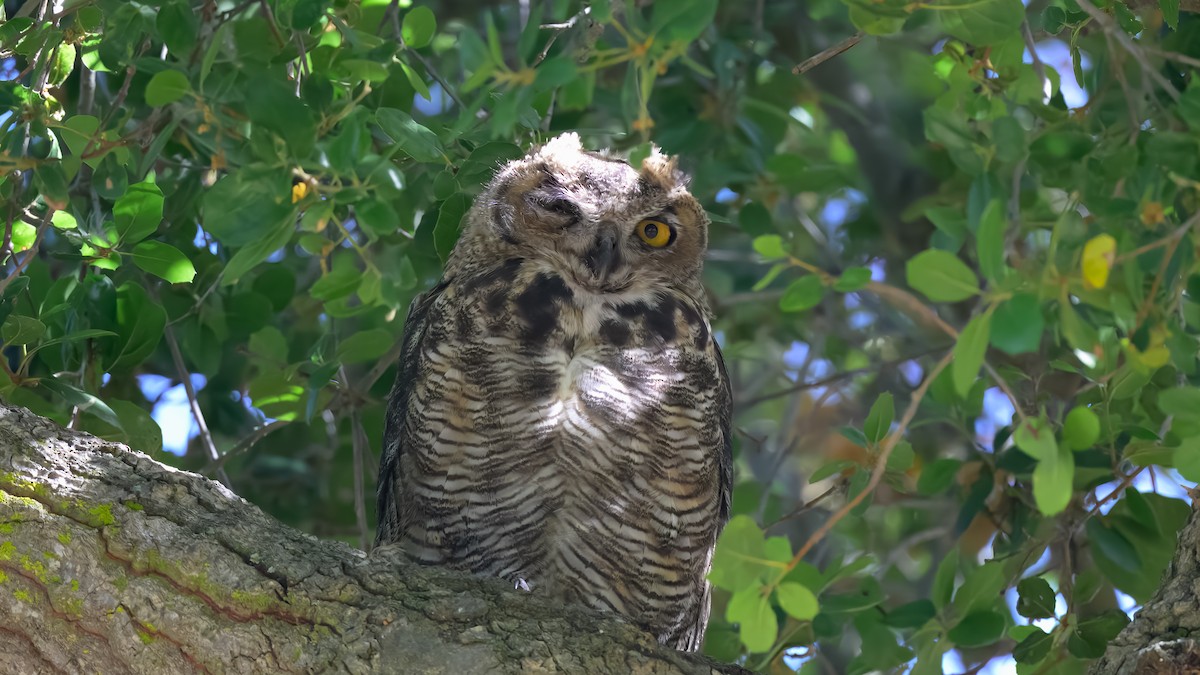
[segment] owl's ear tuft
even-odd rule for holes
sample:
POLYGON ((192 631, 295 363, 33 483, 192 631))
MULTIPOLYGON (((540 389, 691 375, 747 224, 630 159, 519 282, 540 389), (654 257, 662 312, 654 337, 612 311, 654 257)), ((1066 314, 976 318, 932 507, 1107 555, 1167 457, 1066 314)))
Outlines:
POLYGON ((538 154, 547 155, 555 155, 565 153, 578 153, 583 151, 582 143, 578 134, 574 132, 566 132, 548 141, 537 150, 538 154))
POLYGON ((654 145, 650 154, 642 161, 641 174, 642 180, 663 190, 669 191, 673 188, 686 182, 686 177, 677 169, 677 161, 676 157, 665 155, 658 146, 654 145))

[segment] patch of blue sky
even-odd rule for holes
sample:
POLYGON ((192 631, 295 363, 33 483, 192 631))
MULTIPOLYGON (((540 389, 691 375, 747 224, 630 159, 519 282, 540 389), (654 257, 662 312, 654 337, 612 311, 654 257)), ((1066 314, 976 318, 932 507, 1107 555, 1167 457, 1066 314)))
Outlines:
POLYGON ((446 93, 440 84, 434 83, 429 89, 429 99, 419 94, 414 94, 413 105, 421 114, 428 116, 434 116, 448 111, 453 105, 453 100, 446 93))
MULTIPOLYGON (((177 455, 184 455, 188 442, 198 434, 198 428, 192 416, 185 388, 182 384, 173 384, 171 379, 157 375, 144 374, 138 376, 138 384, 144 396, 155 403, 151 414, 162 430, 164 451, 177 455)), ((196 391, 201 391, 208 382, 202 374, 191 374, 191 383, 196 391)))
POLYGON ((997 430, 1011 424, 1015 410, 1007 396, 996 386, 985 391, 982 414, 975 421, 975 427, 976 443, 990 451, 994 451, 993 442, 997 430))
MULTIPOLYGON (((1061 40, 1052 38, 1036 43, 1035 47, 1039 58, 1045 66, 1053 68, 1059 75, 1059 89, 1067 106, 1074 109, 1084 106, 1089 98, 1088 92, 1075 78, 1070 49, 1067 43, 1061 40)), ((1092 64, 1091 59, 1086 53, 1081 53, 1080 63, 1082 71, 1090 69, 1092 64)), ((1027 48, 1023 55, 1023 62, 1032 64, 1032 56, 1027 48)))

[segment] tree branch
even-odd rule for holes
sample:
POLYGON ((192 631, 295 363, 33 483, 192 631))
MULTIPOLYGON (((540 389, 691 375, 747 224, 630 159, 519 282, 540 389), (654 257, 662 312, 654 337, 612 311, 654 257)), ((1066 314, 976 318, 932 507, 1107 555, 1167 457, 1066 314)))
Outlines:
POLYGON ((121 445, 65 429, 26 410, 0 403, 0 523, 5 526, 0 562, 6 600, 0 606, 0 672, 218 672, 509 673, 532 671, 682 673, 742 673, 743 669, 666 649, 630 624, 536 594, 514 592, 506 582, 404 564, 394 547, 384 547, 369 555, 338 542, 324 541, 284 526, 213 481, 160 464, 121 445))

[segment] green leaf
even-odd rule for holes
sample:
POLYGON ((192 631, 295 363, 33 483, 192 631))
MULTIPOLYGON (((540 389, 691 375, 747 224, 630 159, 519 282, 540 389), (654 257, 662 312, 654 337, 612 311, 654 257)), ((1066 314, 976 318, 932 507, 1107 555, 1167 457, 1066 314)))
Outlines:
POLYGON ((443 160, 444 152, 440 140, 432 131, 418 123, 408 114, 397 109, 381 108, 376 113, 376 121, 383 132, 397 145, 398 149, 419 162, 435 162, 443 160))
POLYGON ((1120 609, 1110 609, 1099 615, 1078 622, 1068 640, 1068 651, 1076 657, 1086 659, 1098 658, 1104 654, 1109 644, 1130 622, 1128 615, 1120 609))
POLYGON ((434 230, 434 242, 436 252, 443 261, 447 259, 459 237, 461 230, 460 226, 471 205, 466 195, 460 193, 443 202, 438 211, 438 215, 434 230))
POLYGON ((114 203, 113 212, 117 232, 121 242, 128 245, 141 241, 155 232, 163 218, 163 195, 158 186, 151 182, 144 181, 129 186, 126 192, 114 203))
POLYGON ((976 46, 984 46, 996 43, 1017 34, 1024 18, 1024 5, 1018 0, 986 0, 982 2, 960 2, 956 1, 937 4, 938 10, 937 15, 941 19, 944 30, 951 35, 976 46), (952 9, 957 4, 961 4, 964 9, 952 9))
POLYGON ((1068 413, 1064 420, 1062 435, 1063 444, 1075 451, 1085 450, 1095 445, 1099 438, 1101 429, 1099 417, 1089 408, 1082 406, 1077 406, 1068 413))
POLYGON ((953 606, 963 616, 991 607, 1001 596, 1007 583, 1003 563, 993 560, 965 572, 963 583, 954 595, 953 606))
POLYGON ((425 6, 417 6, 405 14, 402 24, 401 36, 406 46, 411 48, 418 49, 424 47, 430 43, 436 32, 437 22, 432 10, 425 6))
POLYGON ((1031 294, 1020 293, 997 305, 991 324, 990 344, 1011 355, 1040 351, 1042 334, 1045 328, 1045 323, 1037 297, 1031 294))
POLYGON ((1137 550, 1125 536, 1119 531, 1110 527, 1100 518, 1093 517, 1088 519, 1086 527, 1090 544, 1102 552, 1105 557, 1126 571, 1133 573, 1142 573, 1143 562, 1137 550))
POLYGON ((894 399, 891 393, 885 392, 878 397, 868 413, 864 426, 865 437, 872 443, 877 443, 888 434, 894 417, 894 399))
POLYGON ((169 51, 182 60, 186 60, 195 43, 200 32, 199 16, 190 6, 189 2, 171 2, 164 5, 158 10, 156 18, 156 27, 169 51))
POLYGON ((849 267, 843 271, 842 275, 834 282, 833 286, 834 290, 841 292, 851 292, 860 290, 870 283, 871 279, 871 270, 865 267, 849 267))
POLYGON ((67 177, 60 162, 40 163, 34 171, 35 184, 38 188, 41 196, 46 205, 57 210, 65 210, 69 205, 69 189, 67 177))
POLYGON ((1048 458, 1041 458, 1033 473, 1033 494, 1039 510, 1045 515, 1052 516, 1064 510, 1070 501, 1073 491, 1073 482, 1075 469, 1074 456, 1067 448, 1059 448, 1056 453, 1048 458))
POLYGON ((1176 418, 1200 423, 1200 388, 1192 387, 1178 387, 1180 388, 1164 389, 1158 393, 1158 406, 1161 411, 1176 418))
POLYGON ((358 223, 372 239, 395 232, 399 225, 400 217, 392 206, 384 200, 375 198, 369 198, 355 206, 355 213, 358 223))
POLYGON ((1164 20, 1172 30, 1178 30, 1178 24, 1180 4, 1180 0, 1159 0, 1159 5, 1163 15, 1164 20))
POLYGON ((1005 234, 1007 226, 1003 202, 999 200, 991 200, 981 215, 976 236, 977 257, 979 261, 980 270, 984 277, 994 284, 1005 276, 1005 234))
POLYGON ((30 224, 22 221, 15 221, 12 225, 11 244, 13 253, 19 253, 31 249, 36 240, 37 234, 37 228, 30 224))
POLYGON ((292 218, 288 218, 275 222, 273 231, 237 251, 225 267, 222 279, 222 285, 231 285, 236 283, 248 272, 288 243, 294 233, 294 227, 292 218))
POLYGON ((396 342, 396 338, 389 332, 383 329, 377 328, 357 332, 340 342, 334 358, 344 364, 357 363, 376 359, 385 353, 396 342))
POLYGON ((754 250, 768 260, 773 260, 787 258, 788 254, 784 246, 782 237, 778 235, 762 235, 755 238, 752 243, 754 250))
POLYGON ((309 295, 319 300, 330 301, 349 296, 359 287, 362 273, 352 267, 339 267, 335 265, 334 269, 316 281, 309 290, 309 295))
POLYGON ((785 290, 779 302, 780 309, 785 312, 795 312, 807 310, 819 304, 824 296, 826 289, 820 278, 814 274, 809 274, 792 281, 785 290))
POLYGON ((46 326, 36 318, 14 314, 10 314, 0 326, 0 337, 6 345, 25 345, 37 342, 46 333, 46 326))
POLYGON ((1055 440, 1053 431, 1050 426, 1048 421, 1043 418, 1035 418, 1029 417, 1018 426, 1013 436, 1014 442, 1021 451, 1037 460, 1052 460, 1058 454, 1058 446, 1055 440))
POLYGON ((202 227, 224 245, 237 248, 260 240, 267 236, 274 236, 284 223, 292 219, 293 209, 291 202, 291 179, 286 171, 264 171, 243 169, 222 177, 204 195, 202 203, 202 227))
POLYGON ((940 494, 950 487, 962 464, 959 460, 947 458, 941 458, 923 466, 918 481, 918 491, 924 495, 940 494))
MULTIPOLYGON (((254 85, 245 89, 245 111, 253 124, 276 133, 285 141, 287 154, 300 158, 306 157, 313 147, 316 135, 316 120, 312 111, 306 102, 296 96, 294 85, 268 75, 264 72, 254 77, 254 85)), ((261 134, 260 129, 252 127, 252 134, 261 134)), ((288 193, 290 203, 290 176, 288 193)))
POLYGON ((78 226, 76 218, 67 211, 56 211, 51 218, 51 223, 54 228, 61 230, 76 230, 78 226))
POLYGON ((1057 35, 1062 29, 1067 21, 1066 13, 1064 9, 1054 5, 1049 5, 1043 12, 1041 17, 1043 30, 1052 35, 1057 35))
POLYGON ((743 205, 738 212, 738 224, 740 229, 747 234, 755 237, 768 236, 775 230, 771 214, 765 206, 758 202, 750 202, 743 205))
POLYGON ((131 402, 120 400, 112 400, 110 406, 117 416, 121 423, 120 428, 124 430, 124 440, 132 449, 151 455, 161 452, 162 448, 162 431, 157 423, 146 410, 131 402))
POLYGON ((977 379, 985 357, 991 328, 991 313, 984 313, 971 319, 961 332, 953 351, 952 372, 955 388, 959 396, 965 398, 977 379))
POLYGON ((963 618, 957 625, 948 632, 947 637, 958 646, 970 648, 987 646, 996 642, 1003 636, 1005 625, 1004 617, 994 611, 986 610, 980 610, 972 613, 963 618))
POLYGON ((731 598, 726 608, 726 618, 729 622, 739 624, 739 635, 742 642, 751 653, 768 651, 774 643, 778 632, 778 620, 767 598, 763 595, 761 586, 755 585, 735 593, 731 598))
POLYGON ((812 473, 808 480, 810 484, 818 482, 833 475, 841 472, 848 468, 856 465, 856 462, 849 460, 835 460, 822 465, 812 473))
POLYGON ((715 586, 736 592, 751 588, 758 588, 757 583, 764 572, 773 568, 766 556, 766 546, 764 534, 751 517, 744 515, 738 515, 733 517, 722 531, 714 554, 712 568, 708 577, 715 586))
POLYGON ((935 302, 957 302, 979 294, 978 280, 968 266, 954 255, 945 251, 930 249, 920 253, 908 261, 906 268, 907 281, 910 286, 935 302))
POLYGON ((883 619, 885 624, 897 628, 919 628, 935 617, 937 611, 932 601, 928 599, 918 599, 887 612, 883 619))
POLYGON ((145 89, 145 99, 147 104, 153 107, 161 107, 179 100, 189 93, 191 89, 187 76, 182 72, 170 69, 161 71, 152 76, 145 89))
POLYGON ((1025 637, 1013 650, 1012 655, 1015 662, 1023 664, 1035 664, 1044 660, 1049 654, 1054 642, 1053 636, 1038 628, 1034 628, 1034 632, 1025 637))
POLYGON ((953 593, 959 562, 959 549, 955 547, 939 562, 931 591, 931 598, 933 603, 938 610, 943 609, 950 604, 953 593))
POLYGON ((156 241, 142 241, 136 245, 130 255, 138 267, 171 283, 189 283, 194 279, 196 272, 191 260, 175 247, 156 241))
POLYGON ((144 289, 137 283, 127 282, 117 289, 117 303, 116 307, 117 333, 121 339, 115 341, 120 345, 107 369, 112 370, 131 368, 139 364, 154 351, 163 336, 167 319, 166 313, 160 304, 152 300, 144 289))
POLYGON ((570 59, 563 57, 558 57, 545 60, 537 69, 532 91, 538 93, 565 85, 577 77, 577 70, 574 63, 570 59))
POLYGON ((712 24, 718 4, 717 0, 657 0, 653 5, 650 22, 650 33, 659 34, 668 41, 680 41, 689 42, 698 38, 703 31, 712 24))
POLYGON ((1200 438, 1194 437, 1184 438, 1180 445, 1171 452, 1171 464, 1187 481, 1200 482, 1200 438))
POLYGON ((1020 615, 1030 619, 1036 619, 1051 618, 1055 616, 1056 594, 1047 582, 1042 577, 1028 577, 1019 582, 1017 588, 1018 594, 1017 611, 1020 615))
POLYGON ((61 398, 67 405, 79 408, 81 412, 85 412, 93 415, 104 422, 118 429, 123 429, 122 424, 116 413, 101 399, 56 377, 45 377, 38 381, 38 387, 49 391, 61 398))
POLYGON ((776 593, 780 606, 792 617, 802 621, 809 621, 815 617, 819 609, 817 598, 810 589, 798 583, 792 582, 779 583, 776 593))

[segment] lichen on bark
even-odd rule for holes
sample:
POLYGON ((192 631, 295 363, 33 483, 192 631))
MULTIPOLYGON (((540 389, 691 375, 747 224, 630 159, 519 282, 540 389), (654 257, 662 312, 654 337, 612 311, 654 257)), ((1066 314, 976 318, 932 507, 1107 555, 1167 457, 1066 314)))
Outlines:
POLYGON ((647 635, 618 620, 509 589, 503 582, 407 565, 386 547, 371 555, 288 528, 218 484, 197 475, 169 468, 125 447, 61 427, 26 410, 0 403, 0 662, 0 671, 13 673, 316 672, 492 673, 497 672, 693 673, 740 672, 740 668, 665 649, 647 635))

